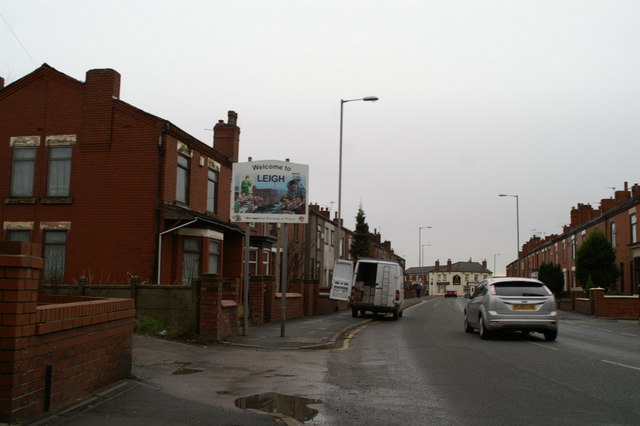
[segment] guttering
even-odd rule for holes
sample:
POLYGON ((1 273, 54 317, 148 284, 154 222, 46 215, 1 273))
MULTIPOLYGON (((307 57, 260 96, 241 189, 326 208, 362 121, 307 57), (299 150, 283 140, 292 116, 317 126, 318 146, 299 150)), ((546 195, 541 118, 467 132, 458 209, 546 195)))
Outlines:
MULTIPOLYGON (((155 225, 156 233, 159 233, 163 222, 162 197, 164 175, 163 170, 164 170, 165 136, 169 131, 171 124, 167 121, 164 122, 164 128, 160 130, 158 140, 158 161, 156 197, 157 202, 155 218, 156 222, 155 225)), ((158 285, 160 282, 160 256, 156 261, 156 265, 158 272, 157 279, 158 285)), ((157 248, 160 249, 160 244, 157 248)))
POLYGON ((159 233, 158 246, 158 258, 157 281, 157 285, 160 285, 161 281, 161 263, 162 241, 162 237, 163 235, 176 230, 194 223, 199 220, 196 218, 188 222, 178 226, 159 233))

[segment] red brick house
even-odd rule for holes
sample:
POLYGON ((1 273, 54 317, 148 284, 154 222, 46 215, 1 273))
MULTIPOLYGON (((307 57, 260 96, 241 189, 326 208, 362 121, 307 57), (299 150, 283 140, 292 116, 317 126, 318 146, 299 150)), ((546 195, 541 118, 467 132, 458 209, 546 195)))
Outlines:
POLYGON ((43 282, 73 284, 81 277, 94 284, 127 283, 130 276, 138 276, 143 283, 189 284, 192 277, 200 273, 215 273, 230 277, 240 277, 242 272, 242 230, 229 222, 229 193, 232 163, 238 161, 239 133, 236 112, 230 111, 226 122, 221 120, 215 125, 213 147, 198 140, 168 121, 136 108, 120 99, 120 75, 112 69, 96 69, 86 72, 86 82, 78 81, 45 64, 33 72, 7 86, 0 77, 0 240, 26 241, 41 244, 44 261, 43 282))
POLYGON ((548 235, 543 239, 537 236, 533 237, 522 246, 518 259, 507 265, 507 275, 512 276, 536 276, 538 270, 543 263, 551 263, 561 266, 564 275, 565 291, 570 291, 582 285, 577 279, 575 262, 578 249, 587 236, 597 229, 607 236, 616 254, 616 264, 621 272, 615 290, 618 295, 632 295, 640 293, 640 235, 637 224, 637 215, 640 208, 640 185, 635 184, 630 187, 626 181, 623 189, 615 191, 614 197, 601 200, 599 208, 595 209, 589 204, 579 204, 571 210, 570 216, 571 224, 564 226, 562 235, 548 235))

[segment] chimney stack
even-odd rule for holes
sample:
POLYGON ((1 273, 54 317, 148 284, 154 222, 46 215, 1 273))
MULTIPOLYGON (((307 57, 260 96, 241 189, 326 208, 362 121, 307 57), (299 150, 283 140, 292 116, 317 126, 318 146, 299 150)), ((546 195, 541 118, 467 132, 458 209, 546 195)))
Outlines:
POLYGON ((238 114, 234 111, 228 111, 228 122, 226 123, 221 119, 214 127, 214 149, 225 155, 233 161, 231 162, 238 162, 239 156, 239 143, 240 129, 237 125, 237 120, 238 114))

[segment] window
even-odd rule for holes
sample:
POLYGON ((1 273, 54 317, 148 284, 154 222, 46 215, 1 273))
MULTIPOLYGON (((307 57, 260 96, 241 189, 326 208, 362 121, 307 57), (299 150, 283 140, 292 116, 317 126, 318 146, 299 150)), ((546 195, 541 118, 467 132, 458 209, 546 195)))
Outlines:
POLYGON ((257 275, 257 250, 253 248, 251 248, 249 254, 249 271, 250 275, 257 275))
POLYGON ((11 197, 33 197, 33 192, 35 167, 36 151, 35 147, 21 147, 16 146, 13 150, 12 179, 11 182, 11 197))
POLYGON ((44 263, 43 280, 46 283, 63 283, 64 280, 66 253, 67 231, 49 231, 45 230, 43 236, 44 263))
POLYGON ((630 217, 630 241, 633 245, 634 244, 638 242, 637 235, 637 218, 635 214, 631 214, 630 217))
POLYGON ((335 230, 332 229, 330 232, 331 234, 331 246, 334 246, 335 244, 335 230))
POLYGON ((262 253, 263 275, 270 275, 270 252, 269 250, 263 249, 262 253))
POLYGON ((23 229, 17 230, 13 229, 15 230, 7 230, 7 241, 12 241, 29 242, 30 240, 30 230, 25 230, 23 229))
POLYGON ((193 280, 199 276, 200 266, 201 240, 200 238, 185 238, 184 240, 182 284, 185 285, 191 285, 193 280))
POLYGON ((321 246, 322 232, 322 227, 321 225, 317 225, 316 238, 316 247, 318 250, 321 246))
POLYGON ((177 179, 176 196, 176 200, 185 204, 188 204, 189 182, 190 158, 191 157, 181 154, 178 155, 177 179))
POLYGON ((52 197, 68 197, 70 193, 71 161, 72 155, 72 147, 68 146, 51 146, 49 150, 49 166, 48 177, 47 196, 52 197))
POLYGON ((208 266, 208 272, 212 274, 220 274, 220 242, 216 240, 209 240, 208 261, 209 259, 208 266))
POLYGON ((616 226, 615 222, 612 222, 610 225, 611 242, 612 246, 614 249, 615 251, 616 245, 616 226))
POLYGON ((208 172, 207 197, 207 211, 215 213, 216 211, 216 198, 218 177, 218 173, 210 169, 208 172))

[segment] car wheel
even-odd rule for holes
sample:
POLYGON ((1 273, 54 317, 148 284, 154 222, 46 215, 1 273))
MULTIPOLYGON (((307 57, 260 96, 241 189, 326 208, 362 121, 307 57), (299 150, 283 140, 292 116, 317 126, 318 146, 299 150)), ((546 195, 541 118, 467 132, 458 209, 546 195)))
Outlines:
POLYGON ((546 341, 555 341, 558 333, 557 330, 549 330, 551 331, 546 331, 544 332, 544 336, 546 341))
POLYGON ((464 320, 464 324, 465 332, 468 333, 472 333, 474 332, 474 328, 468 323, 468 320, 465 312, 464 320))
POLYGON ((492 333, 488 330, 486 328, 482 314, 479 318, 479 334, 481 338, 481 339, 486 340, 490 339, 492 337, 492 333))
POLYGON ((358 314, 358 309, 354 308, 352 308, 352 316, 353 318, 357 318, 358 314))

